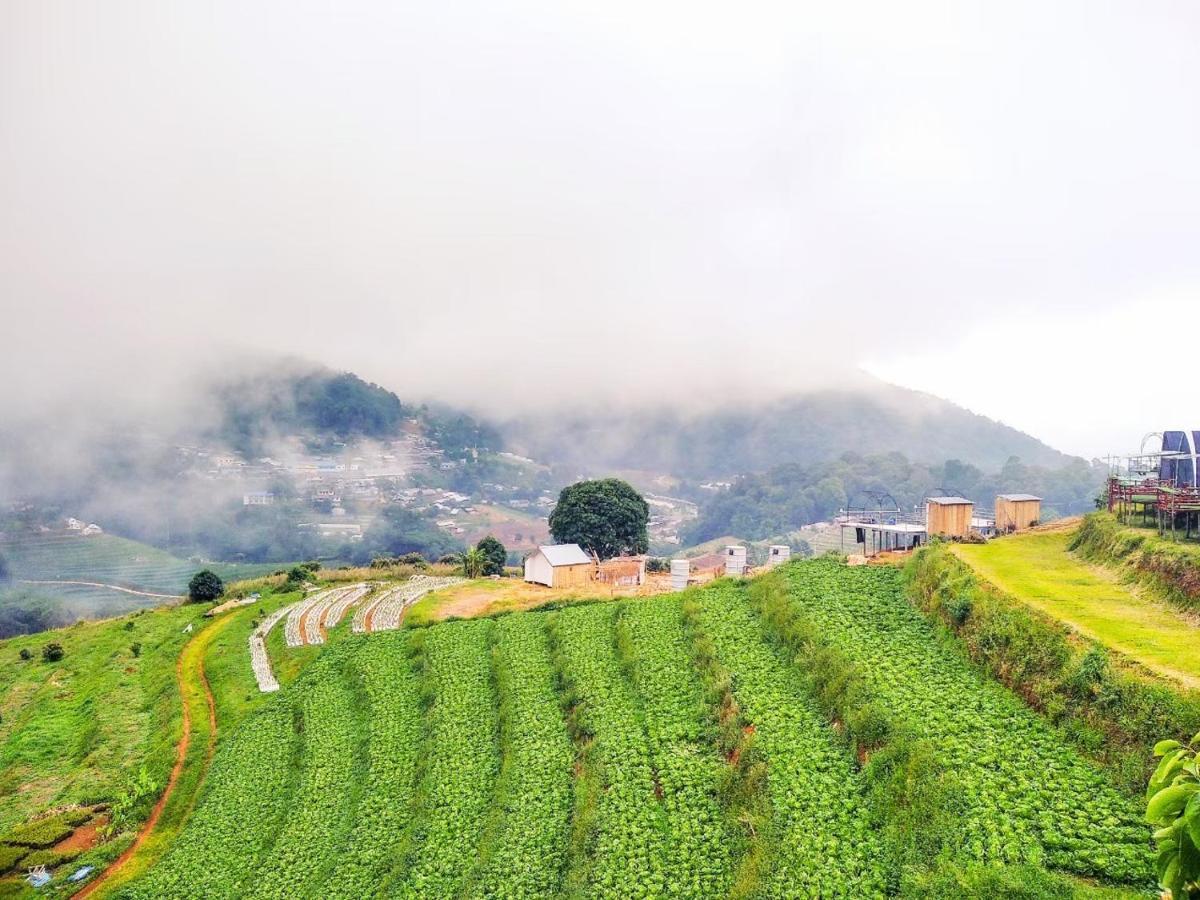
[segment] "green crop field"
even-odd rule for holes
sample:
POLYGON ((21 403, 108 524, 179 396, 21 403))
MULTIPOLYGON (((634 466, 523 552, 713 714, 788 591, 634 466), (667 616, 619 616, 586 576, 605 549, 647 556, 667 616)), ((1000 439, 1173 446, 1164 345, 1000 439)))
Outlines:
POLYGON ((957 545, 953 551, 989 582, 1015 598, 1062 621, 1083 634, 1108 645, 1156 672, 1192 688, 1200 688, 1200 628, 1165 604, 1119 581, 1115 573, 1084 561, 1067 550, 1072 536, 1067 530, 1014 535, 982 545, 957 545))
POLYGON ((224 734, 191 817, 154 866, 113 892, 120 897, 845 897, 930 896, 924 877, 959 883, 963 896, 995 896, 996 879, 1031 885, 1029 897, 1142 896, 1153 887, 1149 835, 1136 800, 1125 796, 1014 696, 978 674, 908 605, 892 568, 849 568, 823 560, 793 565, 756 583, 783 591, 789 606, 819 624, 825 638, 866 671, 870 693, 891 724, 926 741, 950 791, 938 856, 912 862, 887 824, 909 776, 885 783, 816 702, 807 673, 762 613, 754 583, 725 580, 685 594, 505 615, 372 635, 342 635, 318 652, 283 690, 246 709, 244 722, 224 734))
MULTIPOLYGON (((185 591, 188 579, 201 566, 149 545, 112 535, 103 534, 86 537, 75 535, 48 535, 0 542, 0 552, 8 559, 13 579, 47 581, 89 581, 133 588, 153 593, 180 595, 185 591)), ((205 563, 205 567, 211 568, 226 580, 250 578, 278 569, 279 564, 253 564, 205 563)))

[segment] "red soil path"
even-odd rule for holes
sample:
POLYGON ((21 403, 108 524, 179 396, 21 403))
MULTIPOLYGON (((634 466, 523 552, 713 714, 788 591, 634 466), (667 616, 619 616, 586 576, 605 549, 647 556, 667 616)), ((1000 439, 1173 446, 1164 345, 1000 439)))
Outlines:
MULTIPOLYGON (((184 651, 180 651, 176 667, 177 680, 183 707, 183 725, 181 737, 177 746, 176 759, 165 788, 133 843, 94 880, 73 896, 73 900, 82 900, 93 893, 109 880, 127 863, 150 836, 175 788, 184 766, 192 734, 191 716, 184 690, 184 673, 183 669, 184 651)), ((203 657, 198 662, 200 679, 207 703, 210 729, 210 736, 206 754, 205 768, 210 763, 215 748, 216 732, 215 701, 203 667, 203 657)), ((201 635, 197 634, 192 640, 196 640, 201 635)))

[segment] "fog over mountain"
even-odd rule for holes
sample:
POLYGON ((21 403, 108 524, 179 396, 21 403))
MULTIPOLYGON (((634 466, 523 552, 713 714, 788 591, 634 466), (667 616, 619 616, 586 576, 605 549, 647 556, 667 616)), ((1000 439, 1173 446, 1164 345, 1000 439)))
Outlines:
POLYGON ((837 384, 859 365, 1004 419, 1075 452, 1094 453, 1162 421, 1172 407, 1122 378, 1104 389, 1146 422, 1113 424, 1083 390, 1070 428, 1047 384, 1079 384, 1096 346, 1078 327, 1098 316, 1136 322, 1145 303, 1170 320, 1197 285, 1197 205, 1196 10, 1166 2, 1098 8, 1093 4, 774 4, 610 4, 592 10, 541 2, 408 7, 381 3, 78 4, 17 0, 0 9, 0 318, 5 324, 0 414, 44 413, 65 396, 82 412, 140 408, 193 374, 182 363, 293 354, 357 373, 409 396, 516 414, 599 402, 707 405, 837 384), (989 335, 998 320, 1033 323, 1024 333, 994 346, 989 335))

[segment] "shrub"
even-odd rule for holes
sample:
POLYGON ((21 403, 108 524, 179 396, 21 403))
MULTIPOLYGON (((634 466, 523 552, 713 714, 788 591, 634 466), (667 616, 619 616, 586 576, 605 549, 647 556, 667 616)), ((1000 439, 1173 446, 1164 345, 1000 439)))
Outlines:
POLYGON ((26 647, 19 650, 19 658, 24 661, 32 659, 33 655, 32 651, 26 647))
POLYGON ((136 658, 140 657, 141 649, 142 646, 140 642, 135 642, 130 645, 130 651, 133 657, 136 658))
POLYGON ((224 585, 220 577, 210 570, 205 569, 195 574, 188 583, 188 602, 211 602, 216 600, 224 594, 224 585))
POLYGON ((646 562, 646 573, 658 574, 669 572, 670 568, 669 560, 659 557, 649 557, 646 562))
POLYGON ((482 574, 486 576, 497 575, 502 575, 507 558, 507 551, 503 544, 492 535, 488 535, 479 541, 476 547, 486 559, 482 574))
POLYGON ((57 642, 51 642, 42 647, 42 656, 44 661, 49 662, 56 662, 64 658, 65 652, 61 644, 57 642))

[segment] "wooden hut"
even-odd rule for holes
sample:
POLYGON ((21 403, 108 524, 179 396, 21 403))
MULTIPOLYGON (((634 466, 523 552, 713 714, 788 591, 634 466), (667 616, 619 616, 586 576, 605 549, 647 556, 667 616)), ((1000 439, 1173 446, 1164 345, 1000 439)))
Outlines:
POLYGON ((596 559, 596 581, 617 586, 640 586, 645 583, 646 555, 614 557, 603 561, 596 559))
POLYGON ((926 502, 926 531, 930 536, 955 537, 966 537, 970 532, 974 505, 972 501, 956 496, 929 497, 926 502))
POLYGON ((580 586, 592 582, 595 572, 595 561, 576 544, 541 546, 526 558, 524 564, 524 581, 532 583, 536 583, 555 588, 580 586))
POLYGON ((1004 494, 996 496, 995 507, 995 528, 998 533, 1003 533, 1022 530, 1038 524, 1041 514, 1041 498, 1030 494, 1004 494))

